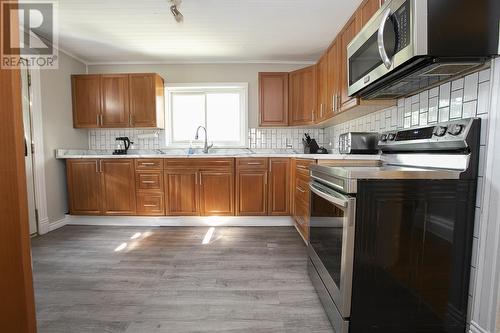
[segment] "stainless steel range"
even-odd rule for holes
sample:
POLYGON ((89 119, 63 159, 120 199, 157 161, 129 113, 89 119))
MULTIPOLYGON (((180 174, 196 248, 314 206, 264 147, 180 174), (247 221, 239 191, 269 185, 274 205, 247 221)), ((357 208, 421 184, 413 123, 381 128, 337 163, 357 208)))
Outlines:
POLYGON ((382 164, 378 167, 346 166, 342 167, 311 166, 310 241, 308 247, 310 276, 336 332, 465 332, 466 319, 478 164, 480 119, 472 118, 413 129, 382 133, 379 142, 382 164))

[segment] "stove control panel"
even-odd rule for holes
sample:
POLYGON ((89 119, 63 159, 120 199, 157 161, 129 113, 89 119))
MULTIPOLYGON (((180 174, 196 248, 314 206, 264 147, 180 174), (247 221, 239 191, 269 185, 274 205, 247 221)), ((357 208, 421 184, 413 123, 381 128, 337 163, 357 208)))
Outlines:
POLYGON ((480 122, 480 118, 469 118, 440 123, 435 125, 409 129, 389 131, 380 134, 379 139, 379 146, 382 151, 410 151, 446 149, 452 150, 465 148, 467 145, 465 141, 471 127, 474 122, 480 122))

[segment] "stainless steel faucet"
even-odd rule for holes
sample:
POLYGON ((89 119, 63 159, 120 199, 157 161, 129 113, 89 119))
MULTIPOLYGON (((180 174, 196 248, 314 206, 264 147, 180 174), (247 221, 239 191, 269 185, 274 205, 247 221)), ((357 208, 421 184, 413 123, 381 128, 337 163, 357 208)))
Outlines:
POLYGON ((198 140, 199 135, 198 134, 200 128, 204 128, 203 129, 205 133, 205 139, 203 153, 207 154, 209 150, 209 149, 213 147, 213 143, 210 145, 208 145, 207 138, 207 131, 205 127, 201 126, 199 126, 196 131, 195 140, 198 140))

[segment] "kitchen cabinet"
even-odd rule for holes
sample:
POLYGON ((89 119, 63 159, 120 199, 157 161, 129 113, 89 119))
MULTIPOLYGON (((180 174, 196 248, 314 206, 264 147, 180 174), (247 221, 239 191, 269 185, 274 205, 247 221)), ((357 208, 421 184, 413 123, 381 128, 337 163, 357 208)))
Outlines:
POLYGON ((259 75, 259 126, 287 126, 288 124, 288 73, 270 72, 265 73, 261 72, 259 75))
POLYGON ((211 158, 201 158, 199 159, 168 159, 164 161, 165 175, 165 187, 166 215, 234 215, 234 159, 230 158, 223 158, 219 159, 211 158))
POLYGON ((339 108, 340 88, 340 49, 338 41, 336 39, 329 48, 327 52, 328 62, 327 85, 327 105, 326 112, 323 118, 328 119, 332 117, 337 112, 339 108))
POLYGON ((236 215, 249 216, 268 215, 267 205, 268 183, 268 158, 236 158, 236 215))
POLYGON ((101 214, 101 179, 99 169, 99 160, 95 159, 83 159, 79 160, 68 160, 66 164, 69 205, 70 214, 77 215, 97 215, 101 214))
POLYGON ((130 101, 131 127, 143 127, 164 128, 164 84, 163 80, 159 75, 150 73, 144 74, 129 74, 130 86, 130 101))
POLYGON ((104 159, 99 161, 99 169, 101 173, 102 195, 101 199, 103 207, 102 212, 105 215, 135 215, 136 211, 136 201, 135 180, 134 161, 131 159, 104 159))
POLYGON ((201 205, 200 210, 201 215, 205 216, 214 215, 234 215, 234 173, 230 171, 200 171, 199 175, 200 183, 200 201, 201 205))
POLYGON ((164 85, 163 80, 159 75, 152 73, 145 74, 112 74, 72 75, 73 128, 126 128, 130 127, 151 128, 164 128, 164 85))
POLYGON ((165 177, 166 215, 177 215, 181 216, 188 215, 199 215, 199 205, 198 174, 197 170, 169 170, 165 171, 165 177))
POLYGON ((317 114, 315 118, 318 122, 319 121, 323 120, 327 114, 328 102, 328 63, 329 59, 328 57, 328 53, 325 53, 320 59, 317 65, 317 104, 318 104, 316 108, 317 114))
POLYGON ((356 97, 349 97, 348 92, 348 81, 347 48, 348 44, 353 40, 359 30, 357 19, 357 15, 355 13, 347 23, 344 28, 341 32, 339 38, 341 51, 340 54, 340 68, 341 66, 340 75, 340 107, 346 107, 356 103, 356 97))
POLYGON ((310 180, 309 171, 309 166, 316 163, 316 160, 302 159, 292 159, 292 190, 293 196, 292 215, 297 229, 305 241, 307 242, 309 238, 309 196, 310 194, 308 185, 310 180))
POLYGON ((101 127, 111 128, 114 127, 121 128, 128 127, 130 122, 129 103, 129 77, 125 74, 108 74, 100 76, 100 81, 101 97, 102 101, 101 105, 100 124, 101 127))
POLYGON ((366 24, 378 10, 381 6, 381 0, 364 0, 358 8, 356 12, 358 16, 357 21, 359 25, 359 30, 366 25, 366 24))
POLYGON ((165 215, 164 201, 164 184, 163 163, 163 159, 136 159, 135 162, 136 200, 137 215, 152 216, 158 216, 165 215))
POLYGON ((72 83, 72 95, 73 117, 73 128, 95 128, 100 127, 101 105, 101 96, 100 75, 72 75, 71 79, 72 83))
POLYGON ((67 160, 67 178, 69 198, 70 213, 76 215, 135 215, 136 211, 134 169, 134 165, 133 160, 127 159, 113 159, 105 160, 95 159, 84 159, 80 160, 67 160))
POLYGON ((293 126, 296 125, 305 125, 314 123, 317 105, 317 91, 316 93, 317 80, 316 75, 317 69, 315 65, 314 65, 290 73, 289 79, 291 88, 289 98, 290 105, 289 120, 289 124, 293 126))
POLYGON ((269 166, 268 203, 268 215, 277 215, 286 216, 290 215, 290 158, 269 158, 269 166))

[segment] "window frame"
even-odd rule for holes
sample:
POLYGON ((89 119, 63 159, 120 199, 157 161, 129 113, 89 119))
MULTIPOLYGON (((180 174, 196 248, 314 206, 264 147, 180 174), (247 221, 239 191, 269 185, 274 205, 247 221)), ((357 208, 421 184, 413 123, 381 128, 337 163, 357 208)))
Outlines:
MULTIPOLYGON (((233 148, 246 148, 248 145, 248 82, 237 82, 235 83, 193 83, 171 84, 166 85, 165 90, 166 102, 165 109, 165 140, 167 148, 188 148, 192 141, 192 147, 203 147, 204 143, 204 133, 200 133, 200 139, 195 141, 194 137, 195 133, 193 133, 193 139, 185 141, 173 141, 173 130, 172 95, 176 93, 197 93, 206 95, 211 92, 238 92, 240 97, 240 127, 241 129, 239 141, 214 142, 214 147, 233 148)), ((207 110, 205 105, 205 126, 207 121, 207 110)))

